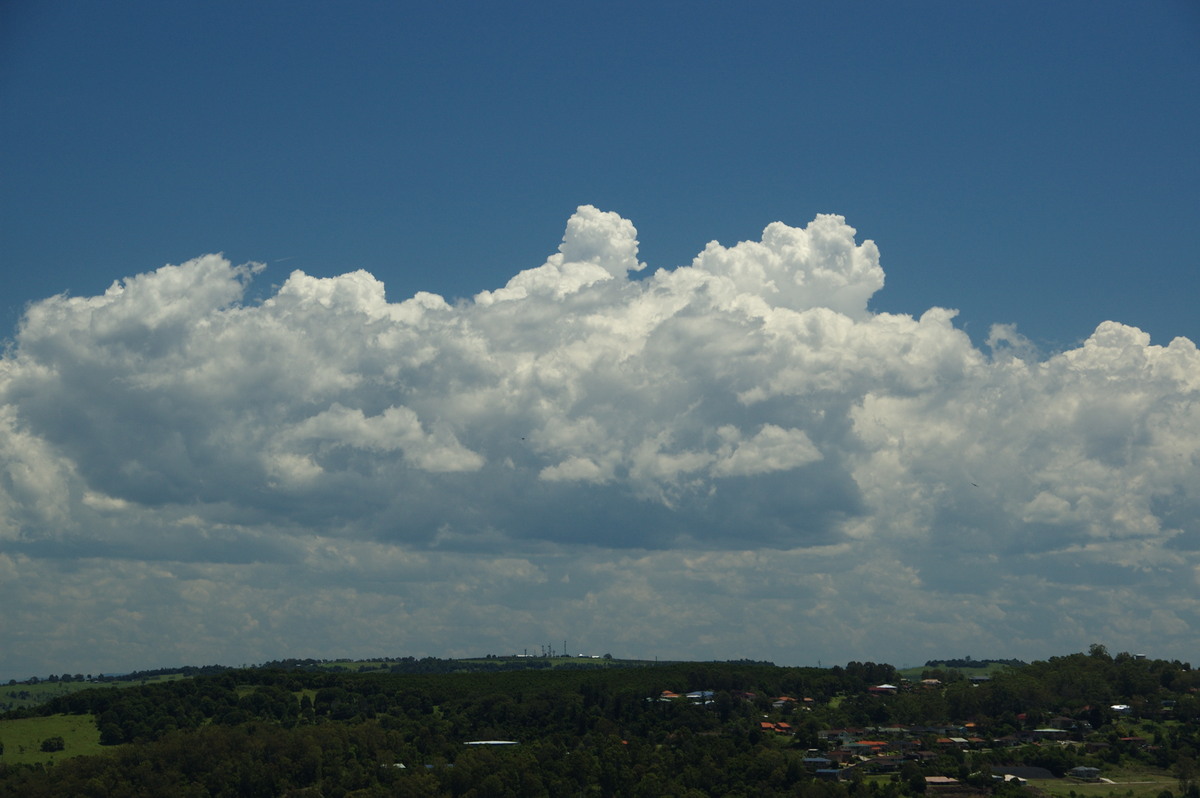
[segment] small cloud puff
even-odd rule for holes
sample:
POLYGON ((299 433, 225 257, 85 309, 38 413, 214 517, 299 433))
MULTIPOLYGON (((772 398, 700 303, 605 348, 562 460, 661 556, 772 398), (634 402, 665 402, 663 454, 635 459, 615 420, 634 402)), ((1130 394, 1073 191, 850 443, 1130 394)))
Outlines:
POLYGON ((749 476, 777 471, 785 471, 819 461, 822 455, 803 430, 787 430, 767 423, 755 436, 742 442, 740 432, 733 426, 724 427, 717 431, 730 445, 728 452, 712 467, 712 473, 717 476, 749 476))
POLYGON ((625 278, 628 272, 644 269, 645 264, 637 261, 638 244, 634 227, 630 222, 611 212, 603 212, 590 205, 580 206, 569 222, 558 252, 550 257, 541 267, 524 271, 512 278, 504 288, 493 291, 483 291, 475 296, 476 304, 486 306, 499 301, 521 300, 534 295, 560 300, 598 282, 625 278))
POLYGON ((793 228, 777 221, 767 226, 760 242, 742 242, 728 249, 713 241, 694 261, 692 267, 729 283, 729 290, 737 294, 762 297, 772 306, 798 310, 822 307, 856 318, 864 318, 868 299, 884 285, 884 273, 879 264, 879 253, 873 242, 855 243, 855 231, 841 216, 821 214, 806 228, 793 228))

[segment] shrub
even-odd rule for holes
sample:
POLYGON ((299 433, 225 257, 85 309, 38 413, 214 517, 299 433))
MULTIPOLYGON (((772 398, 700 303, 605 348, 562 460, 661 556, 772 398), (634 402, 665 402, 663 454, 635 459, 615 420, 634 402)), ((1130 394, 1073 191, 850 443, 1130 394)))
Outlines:
POLYGON ((53 736, 42 741, 41 746, 41 752, 50 752, 61 751, 65 749, 65 742, 63 737, 59 736, 53 736))

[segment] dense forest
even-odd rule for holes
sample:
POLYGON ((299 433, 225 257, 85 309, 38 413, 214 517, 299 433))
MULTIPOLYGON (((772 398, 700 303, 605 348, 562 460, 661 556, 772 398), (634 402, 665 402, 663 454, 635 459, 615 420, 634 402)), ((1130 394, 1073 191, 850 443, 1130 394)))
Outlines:
POLYGON ((54 764, 6 764, 0 752, 0 796, 412 796, 807 796, 813 798, 897 798, 925 793, 928 777, 948 777, 962 794, 1021 790, 997 775, 1006 767, 1036 767, 1062 777, 1075 768, 1151 767, 1172 774, 1170 796, 1200 797, 1193 780, 1200 739, 1200 676, 1189 664, 1118 654, 1094 646, 1087 652, 1002 669, 986 680, 932 677, 905 682, 890 665, 854 662, 834 668, 788 668, 759 663, 677 663, 644 667, 507 669, 439 673, 402 660, 395 672, 346 673, 281 661, 272 667, 197 673, 189 678, 130 687, 91 687, 0 717, 0 745, 6 719, 54 715, 91 716, 106 753, 57 759, 54 764))

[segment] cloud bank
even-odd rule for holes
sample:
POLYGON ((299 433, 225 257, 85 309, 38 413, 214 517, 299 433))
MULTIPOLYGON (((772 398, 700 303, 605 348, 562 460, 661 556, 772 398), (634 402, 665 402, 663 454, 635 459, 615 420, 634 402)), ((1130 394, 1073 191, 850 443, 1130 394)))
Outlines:
POLYGON ((54 296, 29 306, 0 364, 0 594, 5 676, 299 656, 507 653, 550 640, 632 656, 771 659, 788 664, 874 659, 902 664, 950 654, 1042 656, 1084 648, 1091 642, 1188 659, 1200 611, 1197 594, 1200 537, 1200 352, 1184 337, 1156 346, 1140 330, 1105 320, 1078 348, 1042 358, 1011 326, 996 325, 982 350, 953 325, 955 311, 935 307, 915 316, 872 312, 868 302, 885 283, 878 250, 837 215, 820 215, 803 228, 772 222, 758 241, 709 245, 688 266, 647 272, 631 221, 584 205, 570 219, 559 251, 497 288, 454 303, 427 292, 390 303, 380 282, 362 270, 323 280, 295 271, 263 301, 248 301, 248 285, 268 279, 261 265, 235 266, 217 254, 117 281, 101 297, 54 296))

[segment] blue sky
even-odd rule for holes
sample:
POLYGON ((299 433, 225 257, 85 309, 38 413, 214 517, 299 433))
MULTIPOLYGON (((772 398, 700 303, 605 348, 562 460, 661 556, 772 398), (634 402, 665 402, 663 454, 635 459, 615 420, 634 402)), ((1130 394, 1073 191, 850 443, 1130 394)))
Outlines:
POLYGON ((1076 342, 1107 318, 1135 324, 1160 343, 1197 333, 1195 258, 1187 235, 1200 205, 1200 157, 1194 144, 1200 105, 1200 13, 1192 3, 763 3, 443 4, 202 2, 5 4, 0 72, 4 140, 1 158, 6 321, 11 328, 24 302, 62 291, 96 293, 118 278, 213 251, 270 264, 269 280, 280 283, 293 267, 323 276, 363 267, 384 281, 396 300, 423 289, 456 298, 494 287, 543 256, 574 207, 587 202, 635 221, 651 268, 685 265, 711 239, 727 244, 756 237, 771 220, 801 225, 818 213, 838 213, 881 247, 889 281, 874 306, 914 314, 933 304, 961 309, 960 321, 978 341, 991 323, 1012 323, 1051 350, 1076 342))
POLYGON ((0 678, 298 656, 452 655, 531 650, 550 639, 628 656, 918 663, 931 656, 1041 657, 1104 645, 1194 660, 1200 545, 1200 324, 1200 272, 1191 239, 1200 205, 1200 11, 1194 3, 603 3, 16 3, 0 6, 0 320, 7 342, 0 373, 0 601, 19 610, 0 615, 0 678))

